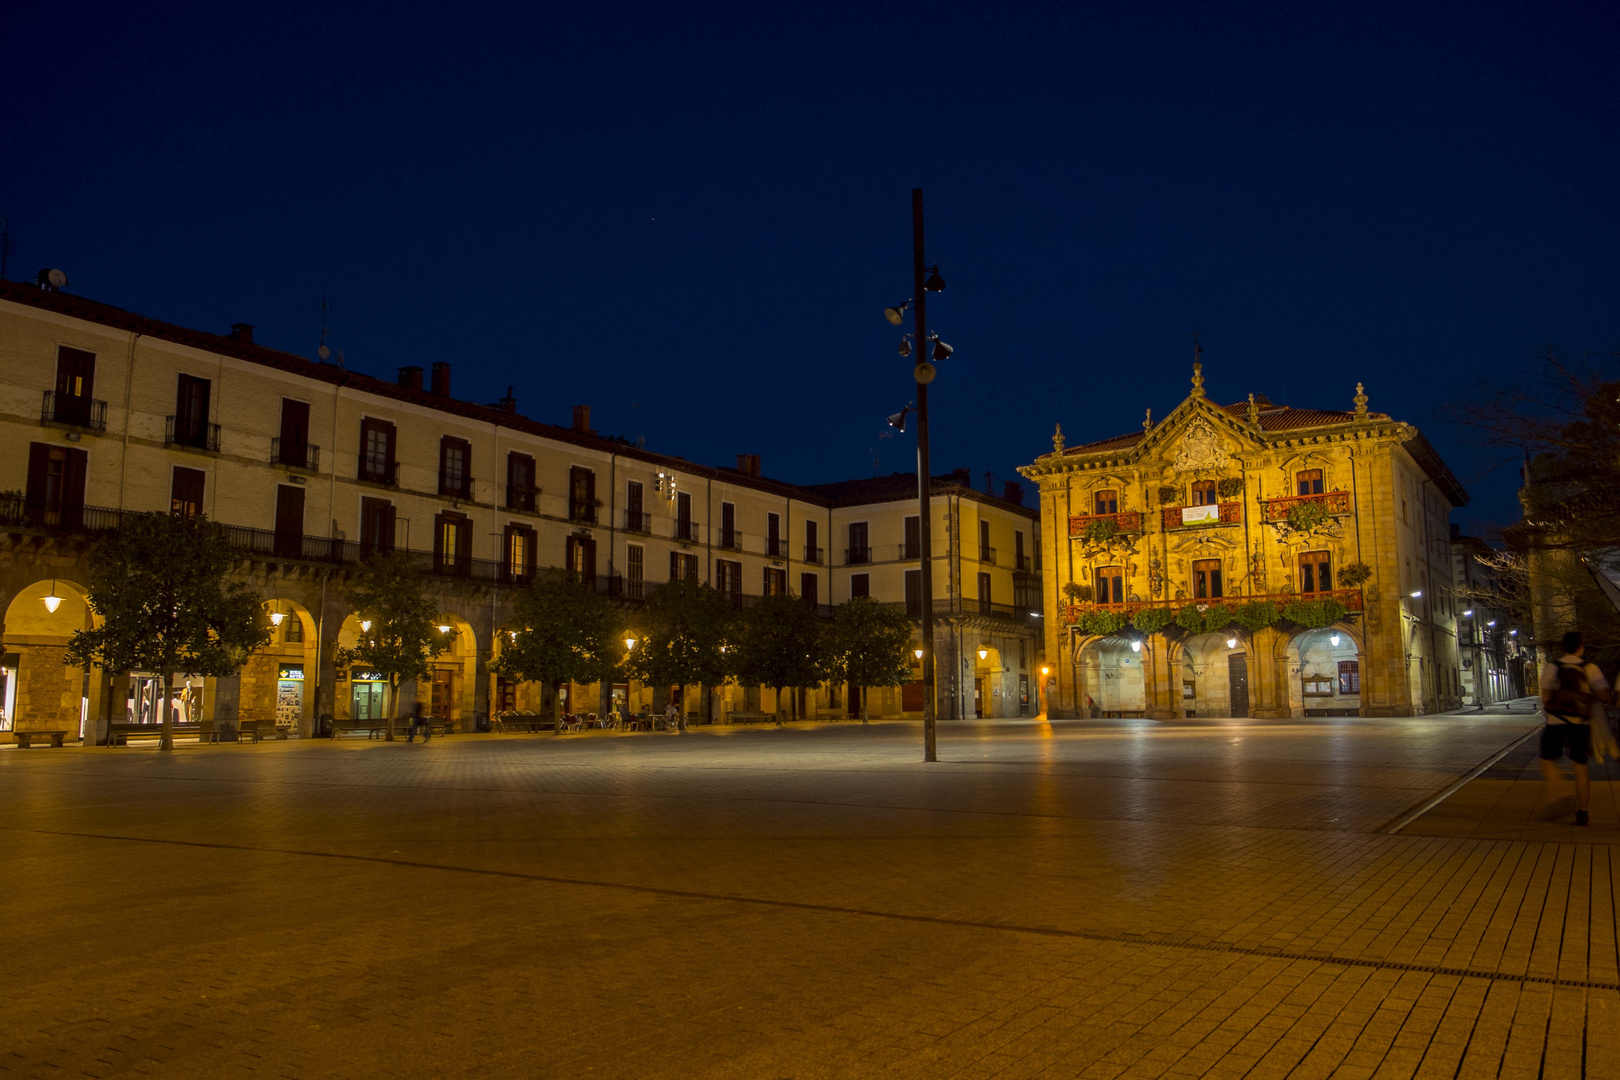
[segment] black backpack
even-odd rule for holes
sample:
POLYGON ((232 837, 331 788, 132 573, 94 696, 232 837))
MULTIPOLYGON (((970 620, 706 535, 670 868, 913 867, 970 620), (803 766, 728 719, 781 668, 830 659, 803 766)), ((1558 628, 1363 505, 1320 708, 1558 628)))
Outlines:
POLYGON ((1585 672, 1581 666, 1560 662, 1557 674, 1558 683, 1549 696, 1546 708, 1548 714, 1583 722, 1588 722, 1595 699, 1585 672))

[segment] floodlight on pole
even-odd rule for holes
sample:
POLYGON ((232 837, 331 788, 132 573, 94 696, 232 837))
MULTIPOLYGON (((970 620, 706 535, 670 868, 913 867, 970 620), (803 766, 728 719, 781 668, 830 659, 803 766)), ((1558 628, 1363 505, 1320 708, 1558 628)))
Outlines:
POLYGON ((905 313, 910 309, 912 302, 909 298, 904 302, 884 309, 884 317, 892 324, 896 326, 902 325, 905 313))
POLYGON ((938 264, 935 264, 930 270, 930 275, 923 286, 926 291, 938 293, 944 291, 946 286, 944 281, 939 274, 938 264))
POLYGON ((903 433, 906 429, 906 423, 908 415, 915 409, 913 403, 908 403, 900 412, 889 416, 886 421, 888 426, 897 430, 903 433))
POLYGON ((898 345, 898 354, 903 358, 908 358, 912 355, 913 349, 911 339, 911 335, 908 334, 903 336, 898 345))

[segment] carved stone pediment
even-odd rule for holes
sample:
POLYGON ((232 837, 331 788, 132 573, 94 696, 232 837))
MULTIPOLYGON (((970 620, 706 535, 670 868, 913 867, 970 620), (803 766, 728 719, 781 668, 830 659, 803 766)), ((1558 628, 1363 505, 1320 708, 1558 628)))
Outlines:
POLYGON ((1230 462, 1229 456, 1222 446, 1219 436, 1208 420, 1203 417, 1197 417, 1188 426, 1183 433, 1172 465, 1178 473, 1205 473, 1223 470, 1230 462))

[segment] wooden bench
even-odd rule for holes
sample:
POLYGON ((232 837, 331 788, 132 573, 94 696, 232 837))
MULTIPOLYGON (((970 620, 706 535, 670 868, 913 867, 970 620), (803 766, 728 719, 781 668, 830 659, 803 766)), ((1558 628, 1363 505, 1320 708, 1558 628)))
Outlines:
POLYGON ((761 712, 733 712, 728 715, 728 721, 733 724, 775 723, 775 716, 761 712))
MULTIPOLYGON (((127 746, 130 737, 161 737, 162 724, 111 723, 109 727, 108 746, 127 746)), ((196 737, 199 742, 217 742, 218 733, 214 720, 196 722, 175 723, 172 727, 174 737, 196 737)))
MULTIPOLYGON (((385 736, 388 730, 388 719, 349 719, 334 719, 332 729, 334 738, 342 734, 352 734, 366 730, 370 739, 385 736)), ((403 734, 404 724, 396 723, 396 734, 403 734)))
POLYGON ((496 730, 504 732, 515 732, 530 733, 546 730, 555 730, 557 726, 556 718, 534 715, 518 715, 514 716, 497 717, 496 730))
POLYGON ((39 730, 17 730, 13 732, 20 750, 30 748, 34 739, 49 739, 51 746, 57 748, 63 747, 65 738, 70 732, 66 730, 39 730))

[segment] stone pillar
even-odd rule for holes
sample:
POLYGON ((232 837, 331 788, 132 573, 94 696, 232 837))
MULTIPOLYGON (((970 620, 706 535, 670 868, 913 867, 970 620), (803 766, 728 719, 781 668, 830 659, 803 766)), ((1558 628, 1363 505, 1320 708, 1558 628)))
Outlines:
POLYGON ((1247 658, 1250 707, 1250 716, 1257 718, 1289 718, 1292 714, 1288 690, 1287 637, 1274 627, 1267 627, 1255 632, 1251 637, 1247 658))
POLYGON ((212 694, 211 713, 221 742, 238 742, 239 732, 241 680, 240 673, 227 676, 214 678, 208 688, 212 694))
POLYGON ((1152 634, 1145 640, 1142 652, 1145 705, 1145 717, 1155 719, 1173 719, 1178 715, 1179 693, 1179 680, 1174 679, 1172 659, 1176 646, 1161 634, 1152 634), (1173 688, 1178 692, 1172 695, 1173 688))

